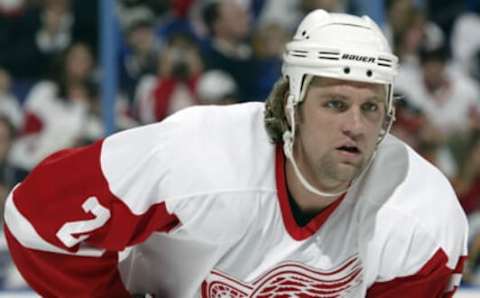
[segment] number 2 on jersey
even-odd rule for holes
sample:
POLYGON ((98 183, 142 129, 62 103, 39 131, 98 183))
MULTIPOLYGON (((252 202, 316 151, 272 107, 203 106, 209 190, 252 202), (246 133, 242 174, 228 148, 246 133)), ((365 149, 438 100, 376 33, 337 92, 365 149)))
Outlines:
POLYGON ((56 235, 64 245, 70 248, 83 241, 90 237, 87 235, 82 235, 75 238, 74 234, 81 234, 90 232, 102 226, 107 222, 111 215, 110 210, 101 205, 96 197, 90 197, 81 205, 85 213, 91 213, 96 217, 88 220, 69 222, 65 223, 59 230, 56 235))

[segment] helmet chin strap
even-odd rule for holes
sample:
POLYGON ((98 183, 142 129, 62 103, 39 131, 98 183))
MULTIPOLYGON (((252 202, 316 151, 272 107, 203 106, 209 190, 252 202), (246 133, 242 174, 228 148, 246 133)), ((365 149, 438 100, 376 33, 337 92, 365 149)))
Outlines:
POLYGON ((309 183, 302 174, 300 170, 297 165, 293 155, 293 147, 295 136, 295 105, 293 100, 287 100, 287 110, 290 118, 291 124, 291 130, 286 130, 283 134, 283 138, 284 144, 283 148, 285 155, 288 159, 292 163, 295 174, 303 186, 309 191, 319 196, 328 197, 337 197, 345 193, 348 189, 348 187, 342 191, 333 193, 321 191, 309 183))

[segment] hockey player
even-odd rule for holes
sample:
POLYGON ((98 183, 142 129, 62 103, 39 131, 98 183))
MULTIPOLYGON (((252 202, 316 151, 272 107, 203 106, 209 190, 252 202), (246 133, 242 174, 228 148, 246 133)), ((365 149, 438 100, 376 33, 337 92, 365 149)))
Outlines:
POLYGON ((285 52, 282 78, 276 86, 266 104, 254 103, 218 107, 208 106, 189 108, 159 123, 118 133, 87 147, 61 151, 47 158, 12 192, 6 202, 5 227, 9 248, 17 267, 35 291, 45 297, 126 297, 140 292, 165 297, 451 297, 459 284, 466 251, 466 218, 448 181, 439 171, 402 142, 388 133, 394 114, 392 91, 397 62, 378 27, 368 18, 316 10, 305 17, 285 52))

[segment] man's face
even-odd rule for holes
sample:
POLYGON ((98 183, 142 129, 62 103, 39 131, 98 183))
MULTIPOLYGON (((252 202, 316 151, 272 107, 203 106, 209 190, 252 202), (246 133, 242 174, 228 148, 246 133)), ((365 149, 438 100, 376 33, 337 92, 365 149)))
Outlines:
POLYGON ((149 54, 149 52, 153 50, 154 44, 154 33, 152 27, 148 25, 141 25, 133 29, 129 32, 128 37, 129 44, 136 53, 143 54, 149 54))
POLYGON ((86 78, 90 73, 92 69, 92 65, 93 63, 91 53, 89 48, 82 44, 77 44, 72 47, 69 52, 67 56, 66 66, 65 66, 69 77, 78 80, 82 80, 86 78))
POLYGON ((218 29, 222 31, 224 36, 238 40, 241 40, 247 37, 250 29, 249 24, 249 18, 246 9, 239 4, 233 0, 226 0, 221 2, 219 9, 219 17, 217 25, 218 29))
POLYGON ((328 191, 346 187, 361 171, 367 164, 375 149, 377 140, 385 117, 385 105, 386 91, 384 85, 355 82, 325 78, 314 78, 311 83, 306 94, 305 99, 297 114, 297 128, 298 132, 295 140, 294 155, 300 167, 310 181, 323 190, 328 191))
POLYGON ((429 90, 435 91, 437 89, 443 86, 446 80, 445 71, 445 63, 439 61, 433 60, 424 63, 422 67, 423 73, 424 82, 429 90))

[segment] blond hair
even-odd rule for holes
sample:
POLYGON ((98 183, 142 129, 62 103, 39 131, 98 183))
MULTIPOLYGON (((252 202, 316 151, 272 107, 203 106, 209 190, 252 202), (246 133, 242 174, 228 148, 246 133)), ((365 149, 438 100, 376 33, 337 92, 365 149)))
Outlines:
POLYGON ((289 124, 286 117, 284 108, 286 103, 287 94, 289 90, 289 81, 284 78, 280 78, 275 84, 265 103, 264 121, 265 127, 270 139, 274 143, 283 143, 283 133, 290 128, 289 124))

